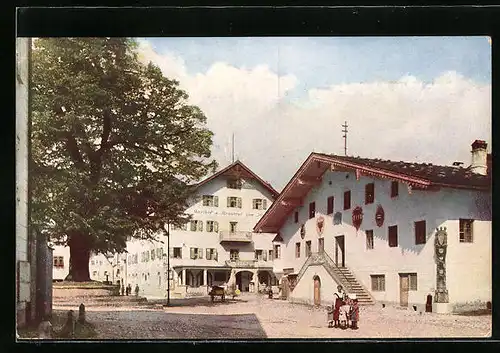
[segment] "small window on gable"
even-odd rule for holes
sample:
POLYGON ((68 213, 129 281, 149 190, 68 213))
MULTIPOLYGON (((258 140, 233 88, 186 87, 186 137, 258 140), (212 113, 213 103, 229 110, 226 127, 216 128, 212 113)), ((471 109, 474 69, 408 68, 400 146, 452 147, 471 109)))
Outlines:
POLYGON ((299 219, 299 212, 297 211, 295 211, 294 216, 294 223, 298 223, 299 219))
POLYGON ((459 242, 464 243, 472 243, 473 241, 473 224, 474 220, 470 219, 459 219, 459 242))
POLYGON ((311 202, 309 205, 309 217, 310 219, 315 217, 315 202, 311 202))
POLYGON ((397 197, 399 193, 399 183, 396 181, 392 181, 391 184, 391 197, 397 197))
POLYGON ((419 221, 415 222, 415 244, 417 245, 426 243, 426 220, 421 220, 423 221, 419 221))
POLYGON ((344 192, 344 210, 347 210, 351 208, 351 191, 349 190, 344 192))
POLYGON ((375 191, 374 187, 374 183, 370 183, 365 186, 365 204, 370 204, 374 203, 375 196, 374 195, 374 191, 375 191))
POLYGON ((300 250, 301 246, 300 242, 298 242, 296 243, 295 252, 295 256, 296 258, 300 258, 300 252, 301 252, 300 250))
POLYGON ((327 214, 329 215, 334 213, 334 196, 329 196, 327 199, 327 214))
POLYGON ((242 183, 241 179, 228 179, 227 183, 227 187, 231 189, 241 189, 242 187, 242 183))

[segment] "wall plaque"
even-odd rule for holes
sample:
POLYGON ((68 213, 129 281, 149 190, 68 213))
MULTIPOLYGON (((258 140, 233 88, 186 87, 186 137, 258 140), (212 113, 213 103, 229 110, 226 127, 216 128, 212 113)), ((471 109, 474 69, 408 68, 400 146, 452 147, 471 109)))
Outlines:
POLYGON ((316 227, 317 229, 318 235, 321 235, 323 233, 324 227, 324 218, 323 216, 319 216, 317 219, 316 223, 316 227))
POLYGON ((378 227, 381 227, 384 223, 385 218, 385 214, 384 210, 381 205, 378 205, 375 216, 375 220, 378 227))
POLYGON ((362 208, 359 206, 358 206, 353 210, 352 217, 352 222, 356 229, 357 230, 359 230, 360 227, 363 219, 363 215, 362 208))

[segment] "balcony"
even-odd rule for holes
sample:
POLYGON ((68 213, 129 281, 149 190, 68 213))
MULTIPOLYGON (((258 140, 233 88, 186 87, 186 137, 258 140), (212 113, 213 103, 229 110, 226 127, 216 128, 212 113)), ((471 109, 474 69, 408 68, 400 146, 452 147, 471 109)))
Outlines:
POLYGON ((272 268, 272 262, 265 261, 261 260, 230 260, 225 262, 226 266, 234 268, 264 268, 262 267, 268 268, 272 268))
POLYGON ((236 242, 251 243, 252 241, 252 232, 242 231, 237 231, 233 232, 227 231, 220 231, 219 233, 220 243, 225 242, 236 242))

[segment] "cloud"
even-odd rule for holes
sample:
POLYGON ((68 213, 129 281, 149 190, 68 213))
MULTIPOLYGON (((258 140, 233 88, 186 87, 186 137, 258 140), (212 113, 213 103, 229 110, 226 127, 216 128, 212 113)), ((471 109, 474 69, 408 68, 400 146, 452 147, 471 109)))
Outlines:
POLYGON ((236 156, 280 191, 307 156, 313 151, 326 153, 343 154, 342 123, 348 121, 348 154, 372 158, 427 162, 449 165, 456 160, 470 164, 470 144, 476 139, 483 139, 491 144, 491 85, 477 83, 454 72, 444 72, 428 84, 413 76, 405 76, 396 81, 340 84, 321 89, 312 87, 300 97, 292 98, 288 96, 299 85, 299 79, 291 74, 279 77, 268 66, 262 65, 251 68, 237 67, 225 62, 216 62, 205 72, 190 74, 182 58, 155 52, 147 42, 142 42, 140 49, 142 59, 155 62, 167 77, 179 80, 181 88, 189 93, 191 103, 199 106, 206 113, 208 127, 215 133, 213 155, 223 167, 231 162, 231 134, 235 133, 236 156))

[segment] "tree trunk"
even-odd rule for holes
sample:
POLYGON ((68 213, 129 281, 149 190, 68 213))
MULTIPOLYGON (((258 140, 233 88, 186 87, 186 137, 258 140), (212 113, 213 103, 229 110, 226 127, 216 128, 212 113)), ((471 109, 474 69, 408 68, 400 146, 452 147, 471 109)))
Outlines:
POLYGON ((89 265, 90 253, 90 247, 88 241, 88 235, 76 232, 69 235, 68 244, 70 248, 69 275, 64 279, 70 281, 81 282, 90 281, 89 265))

